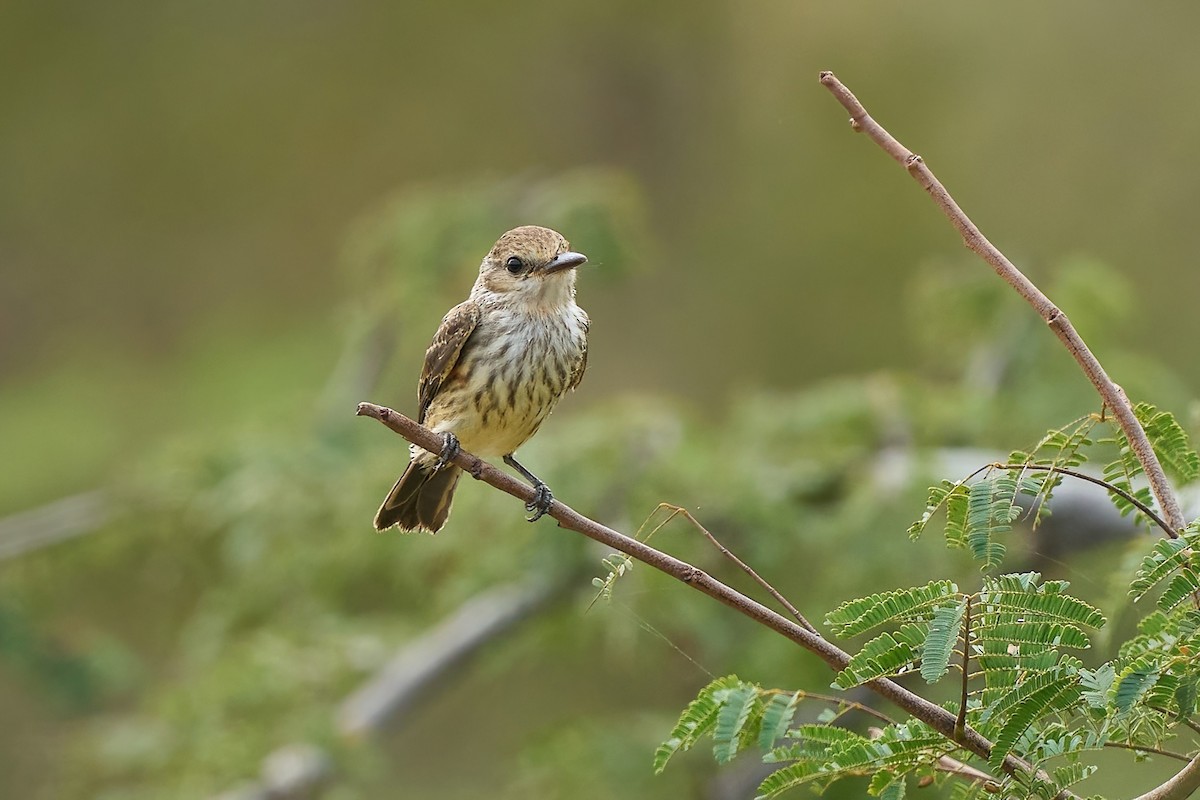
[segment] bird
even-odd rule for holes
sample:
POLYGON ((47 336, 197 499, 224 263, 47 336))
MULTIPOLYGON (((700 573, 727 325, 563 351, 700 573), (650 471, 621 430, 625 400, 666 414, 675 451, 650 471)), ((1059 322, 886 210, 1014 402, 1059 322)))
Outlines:
POLYGON ((576 269, 588 262, 586 256, 573 250, 560 232, 529 224, 504 233, 483 259, 469 297, 446 313, 426 353, 418 387, 418 422, 443 436, 443 450, 436 454, 412 444, 409 464, 380 507, 374 519, 375 530, 439 531, 446 523, 461 470, 450 462, 461 448, 480 457, 499 457, 534 486, 535 496, 526 506, 532 523, 548 512, 554 501, 548 485, 513 458, 513 453, 535 434, 565 393, 578 387, 587 367, 589 316, 576 303, 576 269))

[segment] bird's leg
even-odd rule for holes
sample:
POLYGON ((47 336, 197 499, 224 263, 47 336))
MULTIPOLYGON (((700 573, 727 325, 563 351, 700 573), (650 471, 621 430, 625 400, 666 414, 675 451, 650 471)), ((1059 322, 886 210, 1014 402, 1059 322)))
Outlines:
POLYGON ((460 451, 460 445, 458 440, 452 432, 445 432, 443 435, 444 439, 442 449, 437 460, 434 465, 433 470, 436 473, 449 465, 454 458, 460 451))
POLYGON ((525 505, 526 510, 534 514, 527 521, 535 522, 548 512, 554 501, 553 496, 547 484, 519 463, 511 453, 502 457, 504 462, 522 475, 533 487, 535 491, 535 497, 525 505))

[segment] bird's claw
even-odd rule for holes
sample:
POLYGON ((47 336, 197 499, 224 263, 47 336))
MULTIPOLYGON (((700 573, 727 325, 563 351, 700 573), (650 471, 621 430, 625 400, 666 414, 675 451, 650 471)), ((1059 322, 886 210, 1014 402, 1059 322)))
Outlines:
POLYGON ((452 432, 444 432, 444 437, 443 446, 438 458, 433 467, 434 472, 438 472, 450 464, 460 451, 460 446, 459 442, 452 432))
POLYGON ((534 486, 535 494, 533 499, 525 504, 526 511, 531 512, 533 516, 527 517, 527 521, 531 522, 535 522, 547 513, 554 503, 554 498, 548 486, 544 483, 539 483, 534 486))

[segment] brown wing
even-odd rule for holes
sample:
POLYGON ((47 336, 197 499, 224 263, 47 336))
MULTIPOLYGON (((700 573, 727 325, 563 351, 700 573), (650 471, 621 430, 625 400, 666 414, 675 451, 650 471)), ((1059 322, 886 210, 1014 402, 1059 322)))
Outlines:
POLYGON ((419 412, 418 421, 424 423, 427 410, 447 377, 456 365, 463 346, 478 324, 480 317, 480 308, 475 302, 468 300, 452 308, 443 319, 426 354, 418 389, 419 412))
POLYGON ((587 334, 590 329, 590 319, 584 313, 584 334, 581 352, 576 363, 568 384, 569 389, 574 390, 581 382, 587 367, 587 357, 588 353, 587 334))

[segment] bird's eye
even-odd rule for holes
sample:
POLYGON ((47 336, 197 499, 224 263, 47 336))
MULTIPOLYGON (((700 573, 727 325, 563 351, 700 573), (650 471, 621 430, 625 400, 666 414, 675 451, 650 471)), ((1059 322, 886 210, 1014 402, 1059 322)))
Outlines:
POLYGON ((524 268, 524 263, 518 256, 510 256, 506 262, 506 267, 509 272, 513 274, 519 274, 524 268))

